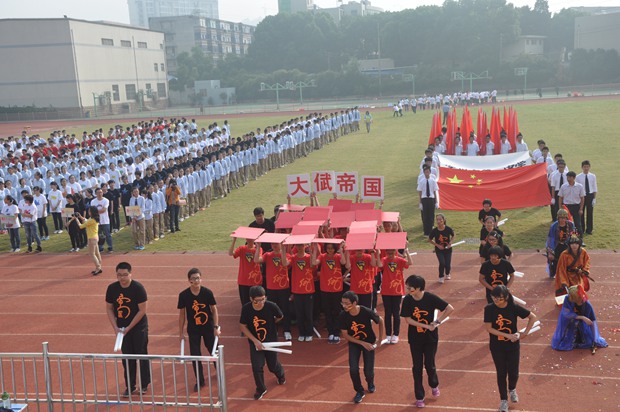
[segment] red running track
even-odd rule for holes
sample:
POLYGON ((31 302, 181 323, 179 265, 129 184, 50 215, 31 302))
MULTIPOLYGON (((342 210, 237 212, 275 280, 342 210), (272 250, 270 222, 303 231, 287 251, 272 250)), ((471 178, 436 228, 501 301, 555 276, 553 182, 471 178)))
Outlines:
MULTIPOLYGON (((44 253, 36 256, 4 255, 0 263, 2 328, 0 332, 0 352, 40 352, 42 341, 48 341, 52 352, 111 353, 115 339, 105 313, 104 295, 107 285, 115 280, 114 267, 119 261, 128 260, 134 267, 134 278, 144 284, 149 295, 150 354, 178 354, 177 320, 179 315, 176 306, 178 293, 187 286, 186 273, 190 267, 200 267, 206 276, 205 285, 214 291, 220 312, 223 335, 220 342, 225 345, 228 395, 230 411, 246 411, 259 405, 251 398, 254 391, 246 339, 240 337, 238 330, 239 303, 236 285, 237 262, 225 255, 209 253, 192 254, 136 253, 104 255, 104 274, 94 278, 89 275, 92 264, 86 255, 56 255, 44 253)), ((620 405, 620 347, 618 343, 620 279, 616 268, 620 265, 620 256, 610 252, 590 252, 593 264, 592 273, 596 280, 590 295, 597 314, 602 334, 610 346, 591 355, 589 351, 555 352, 550 347, 550 339, 555 327, 558 311, 553 302, 552 284, 544 273, 544 259, 541 255, 523 252, 515 255, 513 262, 516 269, 525 273, 525 278, 515 280, 513 293, 528 302, 528 307, 539 316, 544 328, 523 342, 519 385, 520 403, 511 405, 511 410, 530 411, 616 411, 620 405)), ((448 322, 441 327, 437 364, 442 395, 436 399, 427 394, 427 408, 455 411, 496 411, 499 402, 493 365, 488 348, 488 335, 483 331, 482 317, 484 293, 477 280, 479 265, 476 253, 455 253, 453 261, 453 279, 442 286, 436 282, 436 261, 433 254, 423 252, 414 257, 414 265, 405 274, 417 273, 426 277, 428 290, 441 296, 456 308, 448 322)), ((287 374, 287 384, 279 387, 272 376, 266 372, 268 392, 259 404, 269 411, 347 411, 351 410, 390 411, 409 409, 414 406, 411 362, 405 329, 401 328, 401 343, 378 348, 375 368, 377 392, 366 396, 362 404, 354 405, 351 400, 354 394, 348 373, 347 345, 328 345, 325 338, 308 343, 293 342, 293 355, 280 355, 287 374)))

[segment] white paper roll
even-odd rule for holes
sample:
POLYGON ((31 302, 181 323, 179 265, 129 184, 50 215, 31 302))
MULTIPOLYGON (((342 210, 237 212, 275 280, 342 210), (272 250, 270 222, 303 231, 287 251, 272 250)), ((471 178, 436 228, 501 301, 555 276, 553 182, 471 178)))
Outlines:
POLYGON ((569 295, 563 295, 555 297, 556 304, 560 306, 563 305, 566 296, 568 296, 569 295))
POLYGON ((215 336, 215 338, 213 346, 211 352, 211 356, 216 356, 217 354, 217 349, 219 341, 219 337, 217 336, 215 336))
POLYGON ((121 350, 122 346, 123 338, 124 338, 124 334, 122 331, 125 329, 123 328, 121 332, 118 332, 115 343, 114 348, 114 352, 117 352, 121 350))
POLYGON ((462 240, 458 242, 452 244, 451 247, 457 246, 462 244, 466 243, 465 240, 462 240))
POLYGON ((313 326, 313 330, 317 337, 320 338, 321 338, 321 335, 318 330, 314 327, 313 326))
POLYGON ((275 347, 292 346, 292 342, 290 341, 281 342, 277 341, 279 342, 262 342, 263 346, 266 347, 275 347))
POLYGON ((263 350, 268 351, 281 353, 288 354, 292 354, 292 350, 278 348, 276 347, 265 347, 264 345, 263 350))
POLYGON ((526 304, 526 302, 519 298, 513 295, 513 300, 514 298, 515 303, 517 303, 523 306, 527 305, 526 304))
POLYGON ((514 273, 515 277, 519 277, 520 278, 524 277, 524 273, 523 272, 515 271, 514 273))

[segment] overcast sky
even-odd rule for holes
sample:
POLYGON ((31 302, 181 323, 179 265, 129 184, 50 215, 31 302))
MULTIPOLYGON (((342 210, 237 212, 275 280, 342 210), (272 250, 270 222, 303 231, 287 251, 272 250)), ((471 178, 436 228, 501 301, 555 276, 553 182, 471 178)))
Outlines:
MULTIPOLYGON (((74 18, 90 20, 103 20, 129 23, 127 0, 1 0, 0 18, 22 18, 61 17, 65 15, 74 18)), ((277 0, 219 0, 220 19, 234 21, 257 21, 265 16, 277 13, 277 0)), ((372 5, 391 11, 397 11, 407 8, 413 8, 423 5, 433 4, 438 5, 442 4, 444 0, 371 0, 372 5)), ((620 6, 620 0, 548 0, 552 12, 568 7, 587 6, 601 6, 605 7, 620 6)), ((338 4, 336 0, 314 0, 314 3, 320 7, 333 7, 338 4)), ((532 8, 536 0, 514 0, 510 1, 517 6, 528 5, 532 8)))

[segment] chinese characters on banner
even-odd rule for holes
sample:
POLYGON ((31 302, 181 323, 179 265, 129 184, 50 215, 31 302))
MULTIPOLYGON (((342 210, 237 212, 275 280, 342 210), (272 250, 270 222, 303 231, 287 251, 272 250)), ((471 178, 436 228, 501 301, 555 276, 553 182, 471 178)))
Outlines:
POLYGON ((288 194, 293 198, 308 197, 312 191, 318 194, 334 193, 340 196, 355 196, 360 194, 360 182, 362 187, 361 196, 363 200, 380 200, 384 199, 384 176, 362 176, 361 180, 356 172, 347 172, 317 171, 310 174, 287 175, 287 184, 288 194))
POLYGON ((293 198, 304 197, 309 197, 311 190, 311 183, 310 178, 308 174, 298 174, 296 175, 287 175, 287 187, 288 195, 293 198))
POLYGON ((384 176, 362 176, 362 193, 361 198, 365 200, 380 200, 384 199, 384 176))

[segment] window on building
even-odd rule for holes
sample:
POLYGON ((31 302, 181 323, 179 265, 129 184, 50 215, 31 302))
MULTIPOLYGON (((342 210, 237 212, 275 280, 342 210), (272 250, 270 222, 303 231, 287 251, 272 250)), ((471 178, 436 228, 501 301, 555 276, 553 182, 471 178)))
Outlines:
POLYGON ((139 42, 137 43, 138 47, 138 48, 142 48, 146 49, 148 47, 146 42, 139 42))
POLYGON ((119 86, 117 85, 112 85, 112 95, 113 101, 120 101, 120 97, 119 86))
POLYGON ((132 46, 131 41, 127 40, 121 40, 121 47, 126 47, 130 48, 132 46))
POLYGON ((166 96, 166 83, 157 83, 157 92, 159 97, 161 98, 165 98, 166 96))
POLYGON ((175 37, 174 34, 170 33, 165 33, 164 38, 165 41, 168 42, 173 42, 175 37))
POLYGON ((235 46, 235 50, 236 54, 241 54, 241 50, 240 46, 235 46))
POLYGON ((210 22, 210 27, 215 29, 216 27, 216 22, 212 20, 210 22))
POLYGON ((166 55, 169 57, 175 57, 176 55, 176 48, 174 47, 166 47, 166 55))
POLYGON ((137 97, 136 89, 136 85, 134 84, 126 84, 125 87, 126 95, 126 99, 129 100, 135 100, 137 97))
POLYGON ((146 83, 145 86, 146 90, 150 90, 152 87, 151 88, 151 83, 146 83))
POLYGON ((113 39, 106 38, 102 38, 101 41, 102 45, 107 46, 113 46, 114 44, 114 43, 113 39))
POLYGON ((164 72, 165 71, 165 67, 164 63, 161 63, 160 66, 161 72, 164 72))
POLYGON ((158 64, 156 63, 154 63, 154 71, 157 72, 158 72, 158 64))

